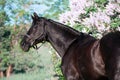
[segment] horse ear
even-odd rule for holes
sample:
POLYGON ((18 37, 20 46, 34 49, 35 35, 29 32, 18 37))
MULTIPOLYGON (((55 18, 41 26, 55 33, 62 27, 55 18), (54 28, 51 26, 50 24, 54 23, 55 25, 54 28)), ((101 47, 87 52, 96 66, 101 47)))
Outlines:
POLYGON ((31 17, 34 21, 34 16, 32 15, 31 16, 31 17))
POLYGON ((39 17, 35 11, 34 14, 34 19, 38 19, 39 17))

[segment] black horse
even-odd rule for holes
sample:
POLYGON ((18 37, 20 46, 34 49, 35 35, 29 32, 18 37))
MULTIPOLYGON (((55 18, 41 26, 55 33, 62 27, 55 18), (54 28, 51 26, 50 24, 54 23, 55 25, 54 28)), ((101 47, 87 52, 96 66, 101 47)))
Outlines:
POLYGON ((87 34, 80 32, 77 31, 67 26, 49 19, 43 18, 45 17, 39 17, 35 12, 33 17, 32 15, 32 17, 33 21, 32 26, 24 37, 21 42, 21 48, 25 51, 29 51, 30 48, 41 42, 46 41, 50 42, 51 44, 61 57, 62 58, 62 62, 61 66, 64 77, 65 75, 66 80, 120 80, 120 32, 112 32, 106 35, 101 39, 99 40, 87 34))

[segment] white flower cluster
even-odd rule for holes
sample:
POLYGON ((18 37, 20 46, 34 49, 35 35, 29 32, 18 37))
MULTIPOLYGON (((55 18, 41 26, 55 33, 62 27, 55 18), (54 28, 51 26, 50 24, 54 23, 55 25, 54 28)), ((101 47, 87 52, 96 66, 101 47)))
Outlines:
MULTIPOLYGON (((116 13, 119 13, 118 15, 120 19, 120 1, 120 0, 109 0, 109 1, 105 7, 105 9, 101 9, 97 7, 97 4, 93 1, 95 0, 70 0, 70 5, 69 3, 70 9, 70 11, 68 11, 60 15, 59 19, 60 21, 61 22, 65 24, 68 24, 69 22, 70 26, 72 26, 76 24, 76 21, 79 22, 85 26, 90 27, 88 28, 93 27, 95 27, 99 33, 100 31, 101 35, 104 31, 109 31, 110 27, 111 20, 110 16, 112 16, 116 13), (89 13, 89 17, 84 18, 80 19, 80 17, 82 14, 86 14, 87 13, 86 8, 92 7, 90 6, 94 6, 97 10, 96 12, 91 12, 89 13)), ((118 29, 119 30, 120 30, 119 26, 118 29)))
POLYGON ((83 24, 87 26, 87 27, 91 27, 91 26, 96 28, 98 31, 98 32, 102 32, 107 30, 111 27, 109 26, 110 22, 110 17, 103 12, 100 11, 96 13, 90 13, 90 17, 88 18, 83 19, 83 22, 80 24, 83 24))
POLYGON ((110 16, 115 14, 113 13, 116 12, 120 13, 120 2, 119 4, 117 3, 109 2, 107 6, 106 7, 106 11, 105 9, 106 14, 110 16))
POLYGON ((85 8, 91 6, 93 2, 88 0, 70 0, 70 11, 68 11, 62 14, 60 14, 59 20, 61 21, 59 22, 66 23, 64 24, 71 23, 69 24, 73 26, 75 23, 75 21, 81 22, 80 18, 79 20, 79 15, 86 13, 85 8))

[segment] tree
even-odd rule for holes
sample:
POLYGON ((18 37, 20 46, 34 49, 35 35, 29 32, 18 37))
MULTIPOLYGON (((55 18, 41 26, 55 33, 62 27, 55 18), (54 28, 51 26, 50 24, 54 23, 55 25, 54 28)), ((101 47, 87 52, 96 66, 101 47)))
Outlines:
MULTIPOLYGON (((9 68, 12 66, 10 65, 14 65, 13 70, 14 73, 21 72, 27 72, 27 71, 32 69, 33 71, 36 68, 40 68, 40 64, 34 64, 33 58, 30 53, 30 52, 27 54, 23 54, 23 52, 18 48, 21 35, 28 30, 25 28, 30 28, 25 26, 29 26, 31 20, 32 20, 30 16, 34 11, 37 12, 43 16, 47 17, 48 18, 57 19, 59 14, 65 12, 63 11, 68 10, 67 6, 68 4, 68 0, 42 0, 38 1, 24 0, 1 0, 0 3, 0 54, 0 70, 3 71, 10 71, 9 68), (39 8, 38 10, 34 10, 34 8, 29 8, 33 5, 43 5, 47 7, 44 11, 43 13, 39 13, 39 8), (17 45, 14 44, 17 42, 17 45), (2 26, 4 27, 1 27, 2 26), (28 58, 29 57, 31 58, 28 58), (8 70, 7 69, 8 67, 8 70)), ((9 74, 11 72, 7 73, 9 74)))
POLYGON ((48 0, 44 2, 46 3, 45 4, 49 7, 44 13, 44 16, 50 18, 54 19, 58 19, 59 14, 60 14, 66 11, 67 10, 69 10, 68 6, 69 4, 69 0, 57 0, 55 1, 51 0, 51 4, 49 3, 50 1, 48 0))
POLYGON ((5 23, 6 18, 7 20, 6 12, 4 10, 5 5, 6 1, 4 0, 0 0, 0 27, 2 27, 5 23))

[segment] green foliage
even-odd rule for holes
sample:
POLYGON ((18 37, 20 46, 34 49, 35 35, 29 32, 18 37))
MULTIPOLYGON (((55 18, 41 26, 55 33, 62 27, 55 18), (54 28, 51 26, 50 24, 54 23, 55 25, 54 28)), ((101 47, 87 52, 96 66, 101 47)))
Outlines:
POLYGON ((94 0, 95 3, 97 3, 97 7, 102 8, 100 9, 104 9, 106 5, 108 2, 108 0, 94 0))
MULTIPOLYGON (((52 19, 58 19, 59 14, 63 13, 65 10, 69 10, 68 5, 69 4, 69 1, 68 0, 56 0, 55 2, 53 1, 53 3, 50 4, 50 3, 48 3, 46 5, 48 5, 48 7, 51 7, 49 9, 45 11, 44 15, 45 17, 52 18, 52 19), (48 4, 49 4, 49 5, 48 4)), ((47 1, 50 2, 50 1, 47 1)))
POLYGON ((3 27, 5 23, 5 22, 8 18, 8 17, 4 9, 6 5, 6 0, 0 0, 0 27, 3 27))
POLYGON ((10 51, 11 49, 10 45, 11 45, 10 41, 11 43, 11 35, 10 37, 11 33, 9 29, 10 28, 4 27, 0 27, 0 49, 1 53, 3 51, 10 51))
POLYGON ((0 7, 2 7, 4 5, 6 1, 4 0, 0 0, 0 7))
POLYGON ((1 59, 0 66, 0 70, 4 70, 7 69, 7 68, 10 63, 10 59, 11 59, 10 55, 11 47, 11 35, 10 28, 6 27, 0 27, 0 61, 1 59))
POLYGON ((14 64, 14 73, 23 73, 28 72, 34 68, 35 67, 35 63, 33 62, 33 58, 31 54, 27 53, 29 54, 21 53, 14 53, 14 56, 12 56, 13 58, 13 63, 11 64, 14 64))
POLYGON ((7 68, 10 63, 9 59, 10 61, 10 58, 9 53, 5 52, 7 53, 1 53, 0 56, 1 61, 0 66, 0 70, 4 71, 4 70, 8 69, 7 68), (4 66, 4 67, 3 68, 3 66, 4 66))
POLYGON ((112 19, 112 20, 110 25, 112 30, 116 30, 118 26, 119 28, 120 26, 120 18, 116 17, 118 18, 112 19))
POLYGON ((94 3, 103 4, 107 2, 107 0, 106 0, 93 0, 96 2, 94 3))
POLYGON ((0 27, 4 26, 5 22, 5 21, 7 18, 5 11, 4 12, 3 7, 1 7, 0 11, 1 9, 0 14, 0 27))
POLYGON ((88 12, 86 12, 87 16, 90 12, 97 12, 98 11, 96 7, 95 6, 91 6, 87 8, 84 9, 88 12))
POLYGON ((65 80, 65 77, 64 79, 63 75, 61 71, 61 66, 60 68, 61 64, 61 60, 58 60, 56 64, 54 64, 55 66, 55 71, 58 76, 59 76, 59 80, 65 80))
POLYGON ((56 73, 59 78, 59 80, 65 80, 65 79, 62 73, 61 68, 61 60, 62 59, 58 58, 58 55, 57 57, 54 50, 51 50, 53 54, 52 55, 52 60, 54 65, 54 69, 56 73))

